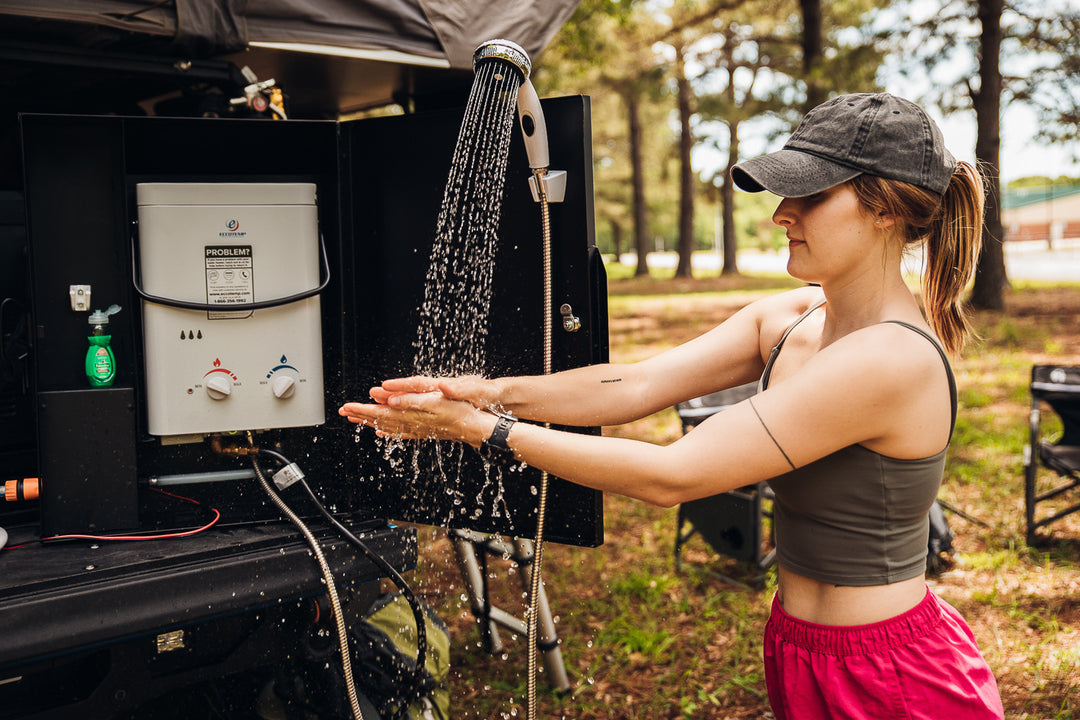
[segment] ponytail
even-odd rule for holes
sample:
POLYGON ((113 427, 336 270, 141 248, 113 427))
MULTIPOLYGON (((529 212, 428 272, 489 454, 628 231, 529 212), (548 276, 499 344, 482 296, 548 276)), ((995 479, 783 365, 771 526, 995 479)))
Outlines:
POLYGON ((959 161, 943 196, 939 212, 935 213, 926 231, 926 257, 922 281, 922 294, 929 322, 948 350, 955 354, 962 349, 966 335, 971 332, 962 301, 962 293, 974 276, 981 247, 984 204, 983 182, 978 172, 971 164, 959 161))
POLYGON ((981 247, 984 201, 982 175, 970 164, 959 160, 944 194, 940 195, 911 184, 863 174, 850 181, 861 203, 873 213, 892 216, 905 247, 924 243, 924 266, 922 276, 922 299, 929 324, 950 353, 958 354, 971 331, 962 302, 962 294, 974 275, 981 247))

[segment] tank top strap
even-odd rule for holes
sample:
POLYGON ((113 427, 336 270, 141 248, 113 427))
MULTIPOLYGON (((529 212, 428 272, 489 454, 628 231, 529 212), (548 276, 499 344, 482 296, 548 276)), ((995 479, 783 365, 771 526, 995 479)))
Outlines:
POLYGON ((826 299, 821 299, 806 310, 793 322, 789 325, 773 348, 771 349, 770 354, 758 383, 757 391, 760 392, 767 388, 769 379, 773 365, 783 345, 790 334, 801 322, 816 310, 826 303, 826 299))
POLYGON ((922 329, 916 326, 901 320, 887 320, 886 322, 900 325, 913 331, 921 335, 929 341, 937 351, 943 362, 945 368, 950 391, 951 411, 951 429, 955 428, 956 421, 958 410, 958 391, 954 375, 948 357, 936 338, 922 329))
MULTIPOLYGON (((938 352, 944 364, 950 391, 951 413, 950 435, 955 426, 958 410, 958 393, 955 378, 948 357, 936 338, 922 329, 916 326, 901 320, 888 320, 883 322, 898 324, 911 330, 921 335, 929 341, 938 352)), ((767 388, 773 365, 783 345, 790 334, 806 317, 825 304, 826 300, 822 299, 803 312, 785 331, 775 346, 771 349, 770 354, 758 383, 757 391, 761 392, 767 388)))

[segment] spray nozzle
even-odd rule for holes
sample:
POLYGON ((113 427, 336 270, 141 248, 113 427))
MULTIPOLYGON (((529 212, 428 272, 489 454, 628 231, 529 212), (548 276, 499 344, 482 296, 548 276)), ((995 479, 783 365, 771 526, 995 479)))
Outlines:
POLYGON ((103 325, 108 323, 111 316, 119 312, 121 309, 120 305, 113 304, 104 311, 98 310, 93 311, 89 316, 88 323, 91 325, 103 325))
POLYGON ((550 163, 546 124, 539 98, 530 80, 531 62, 525 50, 515 43, 500 38, 481 43, 474 52, 473 59, 474 71, 482 62, 499 61, 509 64, 521 73, 522 81, 517 94, 517 109, 529 165, 533 172, 529 182, 535 201, 561 202, 565 193, 565 171, 547 171, 550 163))
POLYGON ((474 71, 483 62, 501 62, 510 64, 520 72, 522 80, 517 96, 517 104, 519 119, 525 142, 530 168, 534 170, 547 168, 549 164, 546 125, 537 93, 529 80, 531 69, 531 62, 527 53, 522 47, 508 40, 494 39, 483 43, 474 51, 473 60, 474 71))
POLYGON ((473 53, 473 65, 474 71, 481 62, 489 60, 500 60, 511 64, 520 71, 524 79, 528 79, 531 69, 531 62, 527 53, 521 46, 511 41, 502 39, 493 39, 480 44, 473 53))

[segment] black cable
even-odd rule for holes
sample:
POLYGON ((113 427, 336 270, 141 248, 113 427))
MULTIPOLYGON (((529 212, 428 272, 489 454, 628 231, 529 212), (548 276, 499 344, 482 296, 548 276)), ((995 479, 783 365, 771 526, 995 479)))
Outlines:
POLYGON ((280 511, 297 527, 308 543, 322 571, 332 609, 338 637, 344 679, 354 720, 365 720, 360 704, 353 676, 350 644, 342 606, 337 592, 332 570, 318 540, 303 521, 278 494, 267 480, 259 464, 256 451, 252 453, 251 462, 260 485, 280 511))
POLYGON ((181 300, 150 294, 142 287, 138 271, 135 241, 132 237, 132 281, 134 289, 141 298, 153 303, 175 308, 211 312, 222 312, 251 311, 282 306, 318 295, 327 287, 330 281, 329 263, 324 239, 320 233, 320 254, 323 278, 317 287, 288 296, 268 300, 245 303, 208 304, 181 300))
MULTIPOLYGON (((414 616, 417 632, 417 656, 413 692, 398 709, 398 715, 406 711, 411 701, 422 696, 423 674, 426 670, 427 640, 427 626, 423 611, 416 596, 399 572, 331 514, 315 494, 305 479, 301 478, 297 483, 302 487, 321 515, 347 540, 363 552, 395 585, 409 604, 414 616)), ((294 463, 280 453, 264 448, 259 448, 259 453, 269 456, 286 466, 294 463)))

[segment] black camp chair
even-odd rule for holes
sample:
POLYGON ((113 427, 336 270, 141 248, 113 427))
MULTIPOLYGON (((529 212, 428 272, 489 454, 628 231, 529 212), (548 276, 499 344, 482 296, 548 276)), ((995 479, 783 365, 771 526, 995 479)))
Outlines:
POLYGON ((1080 502, 1062 510, 1059 506, 1042 517, 1037 519, 1037 505, 1080 487, 1080 366, 1036 365, 1032 369, 1031 391, 1032 403, 1030 418, 1030 441, 1024 450, 1025 501, 1026 519, 1026 540, 1029 545, 1037 545, 1039 529, 1080 510, 1080 502), (1061 419, 1062 435, 1053 443, 1041 437, 1045 420, 1042 416, 1042 409, 1045 404, 1061 419), (1038 482, 1040 466, 1055 473, 1055 486, 1040 492, 1038 482))
MULTIPOLYGON (((775 550, 766 550, 764 519, 771 516, 771 489, 763 482, 679 505, 674 553, 676 569, 680 569, 681 549, 695 534, 699 534, 717 553, 745 563, 756 576, 755 581, 761 581, 764 572, 775 560, 775 550), (691 528, 683 530, 688 522, 691 528)), ((677 404, 676 408, 684 434, 712 415, 753 395, 758 387, 756 382, 717 392, 677 404)), ((724 581, 742 584, 733 578, 717 573, 711 573, 724 581)))

